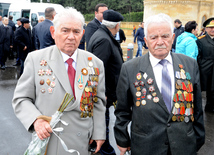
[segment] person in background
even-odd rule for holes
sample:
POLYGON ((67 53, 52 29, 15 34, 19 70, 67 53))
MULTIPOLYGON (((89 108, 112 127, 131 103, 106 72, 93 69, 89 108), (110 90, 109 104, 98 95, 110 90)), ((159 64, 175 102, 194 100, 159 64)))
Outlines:
POLYGON ((17 30, 16 29, 15 23, 13 21, 13 16, 10 15, 9 17, 9 21, 8 25, 11 26, 13 31, 17 30))
POLYGON ((203 28, 204 26, 207 33, 208 34, 199 37, 197 41, 198 48, 199 52, 198 57, 198 63, 200 72, 200 76, 201 84, 202 91, 206 91, 206 102, 205 111, 208 112, 214 113, 214 69, 213 71, 214 65, 214 21, 214 17, 207 19, 203 24, 203 28))
MULTIPOLYGON (((85 50, 85 32, 81 40, 78 48, 84 50, 85 50)), ((85 22, 83 28, 85 31, 86 26, 85 22)))
POLYGON ((131 149, 131 154, 136 155, 192 155, 196 155, 198 151, 205 142, 205 134, 204 125, 200 84, 200 79, 197 61, 185 55, 170 52, 174 37, 172 20, 167 14, 159 14, 158 15, 150 16, 145 23, 145 41, 150 51, 141 57, 130 60, 123 64, 117 86, 117 105, 115 111, 116 119, 114 129, 114 134, 118 147, 120 151, 120 155, 124 155, 126 151, 131 149), (128 133, 128 126, 131 121, 131 131, 128 133))
POLYGON ((107 10, 108 10, 108 6, 107 5, 103 3, 100 3, 96 5, 95 8, 95 17, 91 22, 87 24, 87 26, 85 30, 85 35, 86 47, 87 51, 88 49, 89 44, 88 44, 91 37, 95 32, 96 32, 97 28, 98 30, 102 22, 103 18, 103 12, 107 10))
POLYGON ((43 16, 40 16, 38 22, 39 23, 43 22, 45 19, 43 16))
POLYGON ((174 22, 174 26, 175 26, 174 30, 175 36, 172 46, 172 52, 175 52, 176 46, 177 37, 183 33, 184 31, 184 27, 182 27, 182 22, 178 19, 177 18, 174 22))
POLYGON ((136 30, 136 26, 134 24, 133 26, 133 36, 135 36, 136 30))
POLYGON ((206 32, 204 27, 203 29, 202 27, 201 32, 198 36, 199 37, 207 34, 207 32, 206 32))
POLYGON ((0 16, 0 25, 4 24, 2 22, 2 16, 0 16))
POLYGON ((126 41, 126 37, 124 31, 122 29, 118 29, 120 30, 116 33, 115 39, 121 44, 121 43, 126 41))
MULTIPOLYGON (((71 155, 71 153, 66 152, 59 139, 53 134, 49 122, 38 116, 44 115, 50 117, 57 111, 64 97, 65 93, 71 94, 74 98, 64 111, 61 119, 69 124, 67 125, 60 121, 55 127, 63 127, 63 130, 59 136, 64 142, 68 149, 73 149, 75 150, 73 154, 77 155, 76 151, 77 151, 82 155, 90 155, 89 148, 89 144, 96 140, 97 146, 95 153, 98 152, 105 139, 105 106, 106 102, 105 95, 105 82, 103 62, 91 53, 83 50, 78 49, 79 44, 83 34, 84 34, 83 25, 85 23, 84 16, 74 8, 67 8, 57 14, 53 21, 53 26, 50 27, 51 34, 57 44, 31 53, 26 58, 24 71, 17 84, 14 94, 12 104, 16 115, 28 131, 36 133, 41 140, 50 137, 46 152, 46 155, 71 155), (95 84, 94 78, 97 80, 95 84)), ((36 136, 32 136, 33 140, 36 136)))
POLYGON ((19 57, 21 61, 21 64, 20 75, 22 75, 24 68, 24 62, 28 54, 28 53, 32 51, 32 46, 31 35, 31 31, 29 30, 30 26, 29 21, 27 18, 22 18, 21 20, 22 26, 16 31, 15 36, 15 41, 17 45, 19 52, 19 57))
POLYGON ((93 34, 89 42, 88 51, 93 53, 96 56, 103 61, 105 70, 105 84, 106 90, 105 94, 107 99, 106 112, 106 140, 102 147, 100 151, 101 155, 116 155, 114 148, 111 145, 109 141, 109 122, 110 118, 109 113, 109 108, 117 101, 116 92, 116 88, 120 71, 122 65, 124 61, 123 62, 122 50, 119 43, 115 40, 115 36, 117 32, 118 32, 120 27, 120 23, 123 19, 123 17, 120 13, 113 10, 106 10, 103 14, 103 19, 104 17, 102 24, 98 30, 93 34))
POLYGON ((177 37, 176 46, 175 54, 176 53, 180 53, 186 55, 195 59, 196 60, 197 60, 198 52, 198 47, 196 43, 197 37, 198 27, 196 21, 190 21, 185 24, 185 29, 184 33, 183 33, 177 37))
POLYGON ((144 22, 141 22, 141 27, 138 28, 134 38, 134 44, 136 44, 136 37, 137 39, 138 49, 136 55, 136 57, 141 56, 142 56, 142 49, 145 43, 144 38, 144 22))
POLYGON ((56 13, 55 9, 53 7, 49 7, 45 9, 45 19, 44 21, 37 24, 34 28, 35 29, 34 34, 34 45, 36 50, 51 46, 51 45, 55 45, 54 39, 52 37, 50 32, 50 28, 53 24, 53 22, 52 22, 56 13))
POLYGON ((4 23, 1 25, 0 26, 0 61, 1 69, 4 70, 6 69, 6 67, 5 63, 9 54, 13 47, 13 43, 14 35, 12 28, 8 25, 9 22, 7 17, 4 17, 2 22, 4 23))

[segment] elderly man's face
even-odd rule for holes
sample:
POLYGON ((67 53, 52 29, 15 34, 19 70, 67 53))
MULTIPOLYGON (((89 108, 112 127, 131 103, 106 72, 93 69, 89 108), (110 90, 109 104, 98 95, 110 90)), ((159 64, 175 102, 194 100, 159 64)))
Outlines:
POLYGON ((153 56, 159 59, 164 59, 168 54, 171 49, 172 44, 174 39, 174 34, 172 34, 170 27, 168 24, 169 23, 165 23, 159 24, 154 23, 149 25, 148 24, 147 33, 147 40, 145 37, 144 39, 149 49, 149 50, 153 56))
POLYGON ((50 31, 51 31, 52 36, 55 41, 55 43, 59 49, 60 50, 64 53, 70 56, 71 56, 78 47, 81 39, 84 33, 84 31, 82 31, 81 23, 79 20, 75 20, 71 19, 64 20, 60 19, 63 21, 61 25, 55 30, 54 31, 54 27, 51 27, 50 31))
POLYGON ((8 25, 8 21, 9 23, 8 19, 5 18, 3 21, 4 26, 5 25, 8 25))
POLYGON ((212 37, 214 37, 214 27, 208 27, 207 26, 206 31, 208 34, 209 35, 212 37))

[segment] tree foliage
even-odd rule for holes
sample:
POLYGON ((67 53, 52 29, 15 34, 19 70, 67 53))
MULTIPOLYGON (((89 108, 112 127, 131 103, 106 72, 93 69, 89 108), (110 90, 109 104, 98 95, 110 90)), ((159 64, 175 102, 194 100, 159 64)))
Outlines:
MULTIPOLYGON (((100 0, 102 1, 98 0, 43 0, 44 3, 48 2, 53 3, 60 4, 64 6, 65 7, 70 6, 68 7, 73 7, 75 8, 83 14, 90 14, 94 13, 95 9, 94 11, 95 6, 99 3, 103 3, 107 4, 109 9, 112 9, 121 13, 124 14, 132 12, 142 12, 144 8, 143 4, 143 0, 100 0)), ((40 0, 31 0, 31 2, 40 2, 40 0)))

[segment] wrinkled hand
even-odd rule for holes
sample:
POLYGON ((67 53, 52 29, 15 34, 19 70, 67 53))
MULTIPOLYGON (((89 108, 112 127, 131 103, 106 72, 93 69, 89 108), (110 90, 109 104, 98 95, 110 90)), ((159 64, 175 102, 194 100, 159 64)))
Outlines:
MULTIPOLYGON (((105 141, 106 140, 95 140, 97 145, 97 147, 94 153, 94 154, 98 152, 105 141)), ((90 144, 92 144, 93 141, 95 141, 91 139, 89 143, 90 144)))
POLYGON ((130 149, 130 147, 125 148, 121 147, 118 145, 116 146, 118 147, 120 151, 120 155, 124 155, 128 149, 129 151, 130 149))
POLYGON ((34 122, 33 126, 34 124, 34 128, 39 138, 42 140, 46 138, 50 137, 50 133, 52 133, 52 130, 49 123, 46 121, 42 119, 38 119, 34 122))

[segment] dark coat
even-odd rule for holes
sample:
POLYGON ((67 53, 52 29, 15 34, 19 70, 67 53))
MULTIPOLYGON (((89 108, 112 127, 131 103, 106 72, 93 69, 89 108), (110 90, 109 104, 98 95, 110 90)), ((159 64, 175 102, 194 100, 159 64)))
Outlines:
MULTIPOLYGON (((211 84, 211 88, 213 92, 214 90, 214 42, 210 37, 207 33, 207 35, 201 39, 199 39, 195 42, 197 43, 199 52, 198 57, 198 62, 200 73, 201 85, 202 91, 206 91, 209 85, 210 86, 211 84)), ((208 91, 210 91, 209 89, 208 91)))
POLYGON ((32 51, 32 42, 31 33, 29 29, 26 30, 23 26, 19 28, 15 33, 15 40, 17 44, 17 47, 19 51, 19 55, 20 59, 25 60, 26 57, 28 53, 32 51), (23 50, 26 45, 27 47, 27 49, 25 50, 23 50))
POLYGON ((86 48, 88 51, 88 44, 91 37, 95 32, 96 31, 98 30, 101 24, 100 23, 95 17, 91 22, 87 24, 87 26, 85 30, 85 34, 86 48))
POLYGON ((11 20, 10 19, 8 25, 11 26, 13 31, 17 30, 16 29, 15 23, 11 20))
POLYGON ((121 29, 119 29, 119 34, 120 40, 116 40, 120 43, 123 43, 121 42, 126 41, 126 37, 124 31, 121 29))
POLYGON ((3 23, 0 27, 0 56, 6 56, 7 54, 10 50, 10 46, 13 46, 13 42, 14 34, 11 27, 10 26, 6 27, 4 27, 3 23))
POLYGON ((55 42, 51 35, 50 31, 50 27, 54 25, 53 24, 50 20, 46 19, 43 22, 39 23, 34 27, 35 31, 34 36, 35 42, 34 42, 36 49, 40 49, 51 46, 51 45, 55 45, 55 42))
POLYGON ((106 90, 107 102, 107 106, 111 106, 110 105, 117 100, 116 95, 116 88, 118 80, 121 67, 123 63, 122 50, 119 43, 115 40, 114 36, 111 33, 106 26, 102 25, 101 26, 92 36, 89 42, 88 51, 91 52, 103 61, 105 70, 105 82, 106 90))
MULTIPOLYGON (((199 74, 197 62, 193 59, 182 54, 172 53, 173 66, 174 72, 180 71, 179 64, 184 65, 183 69, 190 74, 191 78, 190 81, 193 85, 194 103, 194 123, 190 118, 192 116, 186 116, 184 113, 184 117, 190 117, 188 122, 182 121, 172 121, 173 113, 168 111, 157 85, 151 64, 149 58, 149 53, 144 55, 144 56, 130 60, 123 64, 120 75, 117 88, 117 104, 115 112, 116 118, 114 133, 117 144, 122 147, 127 147, 131 146, 131 151, 133 155, 167 155, 168 149, 170 149, 172 155, 196 155, 196 151, 204 144, 205 138, 205 133, 203 120, 202 101, 199 74), (138 98, 136 94, 138 86, 134 85, 135 81, 143 81, 145 85, 143 86, 139 86, 140 90, 146 89, 146 95, 143 99, 143 94, 138 98), (148 100, 147 95, 152 95, 148 88, 153 85, 156 93, 157 101, 153 100, 154 96, 148 100), (131 126, 131 135, 130 137, 127 128, 130 121, 132 121, 131 126), (153 84, 149 85, 147 82, 149 78, 154 79, 153 84), (141 99, 146 101, 146 105, 141 105, 141 99), (138 72, 143 77, 137 79, 138 72), (140 105, 135 104, 140 100, 140 105), (147 77, 143 75, 146 73, 147 77)), ((186 80, 180 79, 183 83, 186 80)), ((180 104, 182 101, 175 101, 180 104)), ((182 102, 186 105, 187 101, 182 102)), ((174 107, 175 102, 173 102, 173 109, 174 107)), ((174 92, 178 92, 177 88, 174 92)), ((174 80, 177 82, 178 78, 174 80)), ((183 92, 182 88, 180 91, 183 92)))
POLYGON ((175 36, 172 46, 173 49, 176 49, 176 40, 178 36, 184 32, 184 27, 182 27, 182 25, 179 27, 174 29, 175 36))

